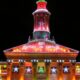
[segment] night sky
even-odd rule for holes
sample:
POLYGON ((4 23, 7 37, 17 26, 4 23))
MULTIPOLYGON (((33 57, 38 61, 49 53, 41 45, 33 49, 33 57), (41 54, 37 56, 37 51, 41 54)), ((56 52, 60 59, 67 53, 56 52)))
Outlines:
MULTIPOLYGON (((36 8, 36 4, 34 3, 38 0, 5 0, 7 1, 1 0, 4 2, 0 2, 0 59, 1 59, 5 60, 4 53, 3 55, 3 50, 19 45, 26 43, 27 43, 29 35, 32 39, 33 25, 33 21, 34 23, 32 13, 36 8)), ((80 50, 80 28, 79 30, 80 26, 80 14, 79 10, 80 12, 79 6, 80 8, 79 2, 77 2, 77 0, 47 0, 48 4, 47 7, 48 9, 51 13, 52 14, 50 18, 50 25, 51 35, 51 39, 54 36, 56 43, 72 48, 78 50, 80 50)), ((80 61, 80 54, 77 58, 77 61, 80 61)))

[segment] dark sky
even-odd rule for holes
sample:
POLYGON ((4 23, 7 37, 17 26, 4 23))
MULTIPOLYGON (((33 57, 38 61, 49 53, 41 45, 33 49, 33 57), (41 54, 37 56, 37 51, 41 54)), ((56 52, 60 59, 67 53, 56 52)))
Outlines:
MULTIPOLYGON (((36 0, 7 0, 5 1, 1 0, 4 2, 0 2, 0 55, 4 53, 2 51, 5 49, 10 48, 15 46, 20 45, 27 42, 29 36, 32 36, 33 26, 33 18, 32 13, 36 8, 36 3, 35 5, 36 0)), ((80 50, 80 28, 79 30, 80 26, 80 10, 79 6, 80 8, 79 2, 77 2, 77 0, 47 0, 48 4, 47 7, 48 9, 52 14, 50 18, 50 25, 51 35, 51 39, 54 35, 55 39, 55 41, 59 44, 61 44, 65 46, 70 47, 74 49, 80 50)), ((79 58, 80 54, 77 59, 79 62, 80 60, 79 58)))

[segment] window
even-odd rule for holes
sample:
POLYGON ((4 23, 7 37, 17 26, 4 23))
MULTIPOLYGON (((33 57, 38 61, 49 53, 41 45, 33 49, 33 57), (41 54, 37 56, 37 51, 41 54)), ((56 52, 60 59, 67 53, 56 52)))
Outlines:
POLYGON ((76 73, 79 74, 80 74, 80 65, 77 65, 76 68, 76 73))
POLYGON ((51 67, 51 74, 56 74, 57 72, 57 71, 56 67, 51 67))
POLYGON ((25 61, 23 59, 19 59, 19 62, 23 63, 25 61))

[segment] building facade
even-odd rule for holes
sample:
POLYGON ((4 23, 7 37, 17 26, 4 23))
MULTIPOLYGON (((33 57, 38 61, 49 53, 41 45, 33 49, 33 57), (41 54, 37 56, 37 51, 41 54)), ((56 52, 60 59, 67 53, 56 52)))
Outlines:
POLYGON ((34 18, 34 26, 33 33, 33 37, 32 41, 30 38, 28 42, 22 45, 17 46, 3 51, 7 59, 7 61, 5 62, 0 62, 0 80, 80 80, 80 62, 76 62, 76 58, 78 55, 79 51, 63 46, 56 43, 54 39, 52 41, 50 38, 49 21, 50 16, 51 14, 47 9, 46 7, 47 3, 45 0, 40 0, 36 2, 37 6, 37 9, 32 13, 34 18))

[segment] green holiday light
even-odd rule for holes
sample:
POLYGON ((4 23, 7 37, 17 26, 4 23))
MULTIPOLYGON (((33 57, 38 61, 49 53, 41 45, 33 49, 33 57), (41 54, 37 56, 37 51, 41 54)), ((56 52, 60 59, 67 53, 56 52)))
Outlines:
POLYGON ((45 0, 39 0, 39 2, 45 2, 45 0))
POLYGON ((44 73, 44 71, 43 67, 40 67, 38 71, 40 73, 44 73))

